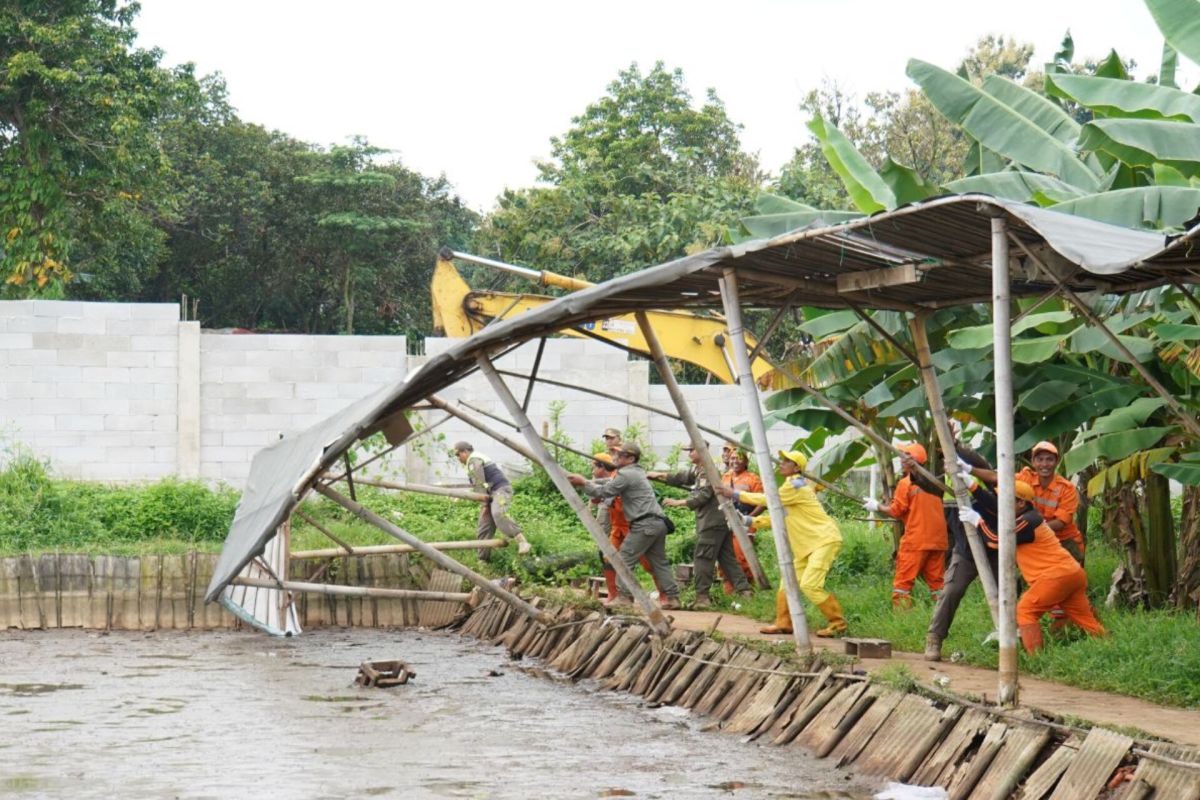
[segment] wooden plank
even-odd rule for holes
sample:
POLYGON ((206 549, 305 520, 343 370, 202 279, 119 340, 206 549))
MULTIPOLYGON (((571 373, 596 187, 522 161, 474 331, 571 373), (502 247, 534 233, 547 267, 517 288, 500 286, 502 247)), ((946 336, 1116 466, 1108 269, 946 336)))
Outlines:
POLYGON ((944 786, 949 783, 957 766, 976 738, 983 736, 990 723, 990 718, 983 710, 973 708, 967 710, 958 720, 952 729, 929 755, 910 780, 913 784, 923 786, 944 786))
POLYGON ((1089 732, 1077 754, 1058 783, 1050 800, 1094 800, 1129 751, 1133 744, 1133 738, 1094 726, 1089 732))
POLYGON ((842 293, 857 292, 892 286, 915 283, 918 279, 918 272, 915 263, 910 262, 887 268, 861 271, 839 274, 837 278, 837 292, 842 293))
POLYGON ((989 726, 979 746, 968 760, 960 762, 947 788, 950 800, 964 800, 973 796, 973 790, 990 766, 1004 745, 1005 738, 1009 732, 1009 726, 1003 722, 993 721, 989 726))
POLYGON ((723 730, 731 733, 742 734, 751 732, 768 719, 788 689, 796 679, 785 675, 770 675, 748 703, 744 703, 736 714, 724 724, 723 730))
POLYGON ((1029 777, 1023 785, 1021 795, 1022 800, 1040 800, 1052 790, 1074 759, 1083 740, 1073 734, 1054 750, 1051 754, 1029 777))
POLYGON ((860 720, 831 753, 839 767, 854 762, 903 698, 903 693, 872 685, 870 691, 879 693, 874 702, 860 720))
POLYGON ((813 697, 817 696, 832 679, 833 671, 832 667, 827 667, 814 677, 797 681, 781 700, 772 714, 771 718, 752 733, 752 739, 763 737, 773 742, 789 727, 791 723, 813 697))
POLYGON ((925 746, 916 763, 906 770, 911 773, 932 747, 932 743, 928 743, 923 733, 936 727, 942 713, 929 699, 916 694, 906 694, 894 710, 879 728, 868 749, 856 762, 856 769, 870 774, 883 775, 905 783, 910 775, 904 773, 902 766, 914 761, 914 748, 919 745, 925 746))
POLYGON ((1018 724, 1010 728, 1002 747, 974 789, 971 797, 992 798, 1008 798, 1029 772, 1038 757, 1052 738, 1051 730, 1043 726, 1018 724))
MULTIPOLYGON (((1200 800, 1200 769, 1188 769, 1142 757, 1134 776, 1135 781, 1140 780, 1154 788, 1154 798, 1176 798, 1180 800, 1200 800)), ((1165 742, 1155 742, 1147 748, 1151 753, 1180 761, 1200 764, 1200 751, 1194 748, 1165 742)))
POLYGON ((812 720, 797 736, 794 742, 815 751, 822 747, 836 735, 839 724, 858 702, 869 686, 866 681, 856 681, 845 684, 836 695, 812 720))

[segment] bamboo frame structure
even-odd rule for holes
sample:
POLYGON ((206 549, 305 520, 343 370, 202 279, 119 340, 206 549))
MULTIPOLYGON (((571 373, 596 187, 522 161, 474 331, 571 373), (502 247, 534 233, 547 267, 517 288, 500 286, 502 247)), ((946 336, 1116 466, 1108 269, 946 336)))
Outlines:
POLYGON ((317 484, 314 490, 346 509, 364 521, 407 544, 443 568, 463 577, 486 592, 495 596, 519 612, 545 625, 553 624, 551 618, 544 612, 531 605, 521 598, 433 548, 423 541, 328 486, 317 484))
MULTIPOLYGON (((352 556, 357 557, 390 554, 401 554, 419 552, 416 547, 408 544, 396 545, 371 545, 358 547, 347 551, 337 548, 316 549, 290 552, 291 560, 302 560, 332 558, 352 556)), ((428 546, 440 551, 494 549, 507 547, 509 541, 500 537, 481 540, 457 540, 441 542, 426 542, 428 546)))
MULTIPOLYGON (((645 312, 637 311, 635 317, 652 355, 654 363, 682 420, 692 445, 701 456, 699 465, 712 487, 722 485, 722 476, 716 465, 705 440, 671 370, 661 343, 645 312)), ((763 588, 770 588, 771 584, 764 572, 740 515, 729 500, 718 494, 717 499, 728 526, 735 536, 750 567, 756 583, 763 588)))
POLYGON ((367 479, 359 478, 356 482, 360 485, 402 491, 448 497, 479 502, 483 502, 489 498, 486 494, 455 488, 422 484, 410 484, 374 479, 367 479))
POLYGON ((803 655, 811 652, 812 647, 797 577, 793 567, 794 557, 788 540, 785 515, 778 488, 773 479, 774 469, 756 385, 752 374, 743 326, 735 271, 727 268, 719 284, 738 374, 738 383, 746 399, 750 418, 750 428, 755 447, 755 456, 762 478, 784 591, 787 598, 796 650, 803 655))
POLYGON ((339 596, 373 597, 392 599, 407 599, 466 603, 470 597, 469 593, 444 592, 427 590, 389 589, 372 587, 350 586, 284 580, 278 582, 273 580, 249 578, 240 576, 234 578, 230 583, 237 585, 263 588, 280 589, 290 592, 295 592, 339 596))
POLYGON ((486 355, 480 354, 477 359, 477 364, 508 411, 514 418, 534 455, 533 461, 541 465, 591 536, 620 579, 631 592, 637 605, 642 609, 652 630, 660 637, 665 637, 671 633, 671 627, 661 609, 640 586, 632 572, 618 555, 597 521, 588 511, 584 503, 568 480, 565 472, 549 454, 532 424, 511 392, 486 355))

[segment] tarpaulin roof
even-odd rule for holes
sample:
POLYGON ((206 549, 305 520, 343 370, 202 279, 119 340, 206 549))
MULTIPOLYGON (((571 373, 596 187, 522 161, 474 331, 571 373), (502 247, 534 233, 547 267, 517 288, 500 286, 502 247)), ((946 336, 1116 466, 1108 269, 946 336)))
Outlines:
MULTIPOLYGON (((476 358, 581 323, 638 310, 721 307, 717 280, 728 268, 734 269, 743 306, 774 307, 786 302, 819 307, 915 310, 981 302, 991 298, 992 217, 1007 217, 1009 231, 1076 292, 1128 293, 1173 281, 1200 282, 1199 226, 1180 236, 1128 229, 983 195, 960 195, 927 201, 837 225, 809 227, 769 239, 713 249, 616 278, 491 325, 433 357, 398 384, 385 387, 303 432, 288 436, 256 454, 245 489, 206 595, 210 602, 260 552, 316 478, 356 441, 377 429, 384 420, 454 383, 476 368, 476 358)), ((1018 247, 1009 253, 1012 296, 1043 295, 1056 285, 1031 267, 1018 247)))

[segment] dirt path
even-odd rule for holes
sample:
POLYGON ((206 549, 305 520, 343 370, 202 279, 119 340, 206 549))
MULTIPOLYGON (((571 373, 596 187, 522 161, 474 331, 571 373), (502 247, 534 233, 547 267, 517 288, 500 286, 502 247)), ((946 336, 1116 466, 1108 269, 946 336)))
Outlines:
MULTIPOLYGON (((1068 715, 1107 725, 1132 726, 1154 735, 1192 746, 1200 746, 1200 712, 1164 706, 1124 696, 1075 688, 1021 674, 1019 686, 1022 705, 1039 709, 1051 714, 1068 715)), ((950 680, 945 689, 953 692, 992 698, 996 696, 998 679, 995 671, 973 666, 944 662, 926 662, 919 653, 893 652, 892 659, 862 659, 861 666, 870 673, 893 664, 904 664, 921 683, 932 684, 935 677, 944 676, 950 680)), ((745 617, 715 612, 673 611, 674 626, 687 630, 709 630, 719 616, 718 632, 777 642, 791 642, 791 637, 762 635, 757 632, 762 623, 745 617)), ((814 646, 841 653, 843 649, 838 640, 813 637, 814 646)))

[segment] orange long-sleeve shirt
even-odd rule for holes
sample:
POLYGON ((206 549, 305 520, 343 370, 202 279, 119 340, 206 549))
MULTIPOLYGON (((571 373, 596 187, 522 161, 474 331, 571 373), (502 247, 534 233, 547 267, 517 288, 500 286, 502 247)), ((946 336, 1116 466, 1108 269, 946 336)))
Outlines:
POLYGON ((1059 475, 1055 475, 1048 487, 1043 487, 1036 472, 1027 466, 1017 474, 1016 480, 1027 482, 1034 490, 1033 504, 1045 521, 1057 520, 1063 522, 1065 527, 1060 531, 1054 532, 1061 541, 1074 540, 1082 547, 1084 543, 1083 537, 1076 524, 1075 517, 1079 501, 1078 492, 1070 481, 1059 475))
POLYGON ((900 550, 946 550, 948 546, 947 526, 941 497, 925 491, 914 484, 906 475, 898 483, 891 503, 887 510, 892 516, 904 522, 905 530, 900 542, 900 550))

